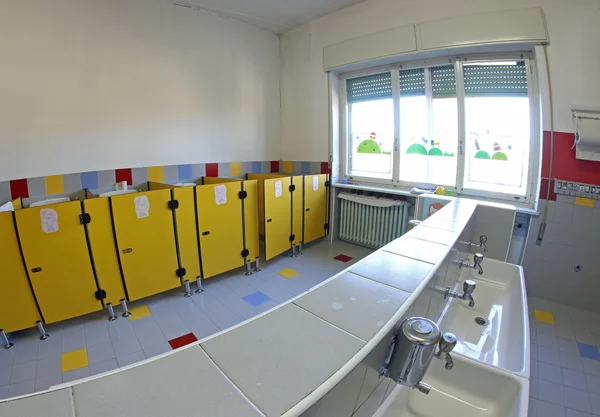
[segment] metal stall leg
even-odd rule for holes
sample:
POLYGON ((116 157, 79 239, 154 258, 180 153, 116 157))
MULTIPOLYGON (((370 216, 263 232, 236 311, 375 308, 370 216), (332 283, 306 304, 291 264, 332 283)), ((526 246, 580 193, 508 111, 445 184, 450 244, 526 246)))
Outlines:
POLYGON ((247 260, 246 263, 246 271, 245 275, 247 276, 252 275, 251 265, 251 261, 249 260, 247 260))
POLYGON ((255 267, 254 272, 256 273, 261 271, 260 266, 260 257, 256 257, 255 262, 255 267))
POLYGON ((0 339, 1 339, 4 346, 4 349, 10 349, 14 344, 10 342, 4 330, 2 329, 0 329, 0 339))
POLYGON ((303 255, 303 244, 301 241, 298 246, 298 253, 299 255, 303 255))
POLYGON ((293 242, 292 244, 291 253, 290 257, 295 257, 293 258, 297 257, 296 250, 296 246, 293 242))
POLYGON ((184 297, 188 298, 193 296, 192 295, 192 294, 189 280, 185 280, 184 283, 185 290, 184 297))
POLYGON ((131 314, 128 310, 127 306, 127 302, 126 299, 121 299, 120 301, 122 309, 123 310, 122 317, 127 317, 131 316, 131 314))
POLYGON ((199 294, 204 292, 203 288, 202 287, 202 279, 200 276, 196 278, 197 288, 195 292, 199 294))
POLYGON ((37 321, 36 323, 38 330, 40 334, 40 340, 46 340, 49 336, 49 334, 47 334, 41 321, 37 321))
POLYGON ((108 303, 107 305, 108 313, 109 311, 109 316, 108 320, 111 322, 117 320, 112 303, 108 303))

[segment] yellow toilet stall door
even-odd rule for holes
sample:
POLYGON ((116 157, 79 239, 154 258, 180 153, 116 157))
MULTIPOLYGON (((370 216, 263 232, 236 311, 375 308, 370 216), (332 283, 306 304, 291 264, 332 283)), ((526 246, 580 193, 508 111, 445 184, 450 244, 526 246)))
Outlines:
POLYGON ((292 194, 292 233, 294 236, 293 244, 298 245, 303 241, 303 223, 304 219, 303 210, 303 204, 304 194, 303 190, 304 184, 304 176, 292 176, 292 183, 295 188, 292 194))
POLYGON ((326 235, 325 225, 327 222, 327 202, 328 194, 326 185, 327 177, 326 173, 318 175, 306 175, 304 185, 304 243, 307 243, 326 235))
POLYGON ((176 274, 178 267, 173 224, 173 215, 169 205, 171 198, 171 190, 165 189, 151 192, 129 194, 111 197, 111 205, 117 246, 127 293, 129 300, 133 301, 172 289, 180 285, 181 281, 176 274))
POLYGON ((15 212, 18 231, 26 264, 35 295, 46 323, 51 323, 82 315, 102 309, 102 305, 95 295, 97 288, 90 260, 84 226, 80 223, 81 203, 77 201, 40 207, 23 209, 15 212))
POLYGON ((8 333, 28 328, 35 326, 40 317, 28 280, 22 260, 14 227, 13 216, 12 212, 2 212, 0 216, 0 256, 2 260, 0 264, 0 292, 3 296, 0 305, 0 328, 8 333))
POLYGON ((265 253, 266 260, 269 260, 291 248, 290 236, 291 234, 291 215, 292 211, 291 204, 291 194, 290 189, 291 181, 291 177, 284 177, 265 180, 263 189, 264 195, 265 253))
POLYGON ((242 201, 239 196, 241 189, 241 182, 229 182, 224 184, 206 185, 196 187, 196 191, 198 218, 198 225, 200 237, 201 258, 203 278, 208 278, 244 265, 243 250, 242 201))

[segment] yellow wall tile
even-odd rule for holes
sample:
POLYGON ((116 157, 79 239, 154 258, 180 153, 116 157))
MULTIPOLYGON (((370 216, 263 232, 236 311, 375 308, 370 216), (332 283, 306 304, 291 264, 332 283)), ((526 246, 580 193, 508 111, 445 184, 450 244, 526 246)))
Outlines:
POLYGON ((580 197, 576 197, 575 204, 583 206, 592 207, 594 207, 594 200, 589 198, 580 197))
POLYGON ((541 310, 535 309, 534 311, 536 320, 542 322, 550 324, 554 324, 554 318, 552 313, 541 310))
POLYGON ((62 175, 56 175, 52 176, 45 176, 46 194, 48 195, 64 194, 64 184, 62 175))
POLYGON ((241 176, 242 172, 242 164, 239 162, 233 162, 231 163, 230 164, 230 176, 241 176))
POLYGON ((153 167, 148 167, 148 181, 159 182, 164 182, 164 167, 162 166, 155 166, 153 167))
POLYGON ((293 172, 293 165, 292 161, 284 161, 283 164, 283 173, 290 174, 293 172))

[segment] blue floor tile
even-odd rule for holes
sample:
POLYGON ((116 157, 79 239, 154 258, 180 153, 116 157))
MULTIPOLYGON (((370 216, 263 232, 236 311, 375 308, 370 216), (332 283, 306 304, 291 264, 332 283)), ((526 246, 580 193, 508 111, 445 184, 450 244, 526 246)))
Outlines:
POLYGON ((597 347, 592 345, 590 345, 583 343, 578 343, 579 352, 581 357, 590 359, 600 361, 600 353, 597 347))
POLYGON ((258 291, 243 297, 244 300, 253 306, 256 307, 267 302, 271 300, 271 298, 270 298, 261 292, 258 291))

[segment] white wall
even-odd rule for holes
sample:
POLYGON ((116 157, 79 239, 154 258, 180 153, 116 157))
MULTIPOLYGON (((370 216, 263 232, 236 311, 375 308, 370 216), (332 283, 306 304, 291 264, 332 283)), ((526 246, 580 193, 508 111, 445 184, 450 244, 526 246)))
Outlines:
MULTIPOLYGON (((400 26, 444 18, 490 11, 535 6, 541 6, 545 14, 550 40, 548 49, 552 82, 555 113, 555 131, 573 132, 570 109, 572 104, 600 106, 600 57, 598 53, 600 41, 600 0, 374 0, 370 0, 329 15, 311 22, 300 29, 311 34, 298 31, 290 31, 281 37, 282 83, 282 160, 326 161, 328 157, 329 121, 327 78, 323 70, 323 47, 368 34, 400 26)), ((547 84, 544 69, 540 74, 542 95, 547 97, 547 84)), ((543 106, 545 131, 550 129, 547 106, 543 106)))
POLYGON ((154 0, 20 0, 1 2, 0 15, 0 180, 116 168, 190 163, 265 160, 279 159, 279 106, 279 40, 277 36, 248 25, 154 0))

